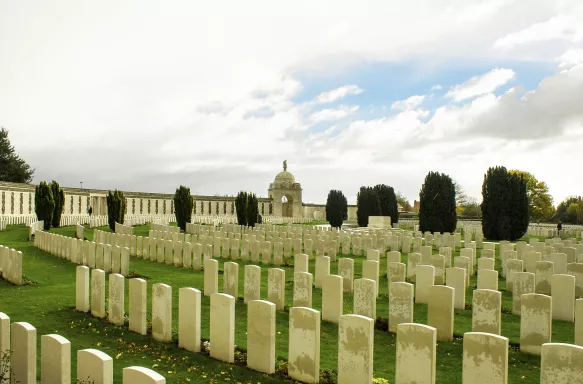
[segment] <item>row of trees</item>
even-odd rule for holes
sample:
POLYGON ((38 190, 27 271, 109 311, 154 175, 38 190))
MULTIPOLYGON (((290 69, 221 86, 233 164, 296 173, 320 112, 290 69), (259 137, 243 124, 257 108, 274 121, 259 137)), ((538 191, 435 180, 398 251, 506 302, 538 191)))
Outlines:
POLYGON ((237 217, 238 224, 241 225, 254 227, 256 223, 261 223, 261 215, 259 215, 258 204, 258 199, 256 195, 249 192, 244 192, 242 191, 237 194, 235 201, 235 209, 237 217))
POLYGON ((560 221, 564 223, 573 224, 583 224, 583 197, 579 196, 568 196, 564 201, 559 204, 553 217, 554 221, 560 221))
POLYGON ((56 181, 52 181, 50 184, 44 181, 35 187, 35 210, 38 220, 44 221, 44 229, 49 230, 51 226, 55 227, 59 227, 65 201, 64 193, 60 186, 56 181))
POLYGON ((358 225, 364 227, 368 226, 368 220, 369 216, 391 216, 391 223, 397 223, 399 219, 397 196, 395 193, 394 188, 383 184, 379 184, 373 187, 362 186, 357 194, 357 217, 358 225))

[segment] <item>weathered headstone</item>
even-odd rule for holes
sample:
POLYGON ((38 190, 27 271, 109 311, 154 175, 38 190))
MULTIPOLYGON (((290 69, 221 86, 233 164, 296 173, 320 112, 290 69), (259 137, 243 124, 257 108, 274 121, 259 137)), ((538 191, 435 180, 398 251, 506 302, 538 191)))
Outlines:
POLYGON ((113 359, 103 352, 93 349, 77 350, 77 377, 78 381, 89 380, 93 383, 98 384, 113 384, 113 359))
POLYGON ((583 378, 583 347, 574 345, 558 343, 547 343, 542 346, 541 351, 541 365, 540 384, 568 384, 581 382, 581 378, 583 378))
POLYGON ((172 340, 172 288, 168 285, 159 283, 152 285, 152 336, 156 341, 168 342, 172 340))
POLYGON ((397 326, 402 323, 412 323, 414 314, 414 288, 413 284, 402 282, 395 282, 391 284, 389 292, 389 332, 397 332, 397 326))
POLYGON ((11 376, 15 383, 24 384, 37 384, 37 331, 35 327, 25 322, 15 322, 11 324, 11 344, 12 352, 10 361, 11 365, 12 375, 11 376))
POLYGON ((285 303, 285 270, 276 268, 269 268, 268 271, 268 300, 276 305, 276 310, 283 310, 285 303))
POLYGON ((478 289, 473 291, 472 308, 472 332, 483 332, 497 335, 501 335, 501 312, 502 296, 500 291, 488 289, 478 289))
POLYGON ((91 271, 91 315, 95 317, 101 318, 105 318, 105 273, 103 270, 95 269, 91 271))
POLYGON ((335 275, 326 275, 322 281, 322 320, 338 323, 343 313, 343 280, 341 276, 335 275))
POLYGON ((316 256, 315 277, 315 288, 322 288, 322 281, 324 277, 330 274, 330 257, 326 256, 316 256))
POLYGON ((179 316, 178 339, 178 346, 192 352, 200 352, 201 348, 200 344, 201 340, 201 293, 198 289, 186 287, 188 288, 179 288, 179 316))
POLYGON ((219 264, 217 260, 213 259, 204 259, 204 295, 209 296, 213 294, 218 292, 218 272, 219 264))
POLYGON ((338 273, 343 279, 343 291, 349 293, 353 292, 354 268, 354 260, 350 258, 340 258, 338 264, 338 273))
POLYGON ((416 288, 415 297, 415 303, 420 304, 427 304, 429 300, 429 291, 431 286, 432 288, 434 281, 434 267, 429 265, 418 265, 417 268, 417 275, 415 287, 416 288))
POLYGON ((435 328, 437 331, 437 340, 442 341, 449 341, 453 340, 454 310, 454 288, 446 286, 434 285, 429 288, 428 293, 428 325, 435 328))
POLYGON ((89 312, 90 308, 89 294, 90 278, 90 269, 85 266, 76 266, 76 310, 83 312, 89 312))
POLYGON ((109 275, 109 294, 108 317, 109 322, 116 325, 121 326, 124 324, 125 307, 125 278, 120 274, 114 274, 109 275))
POLYGON ((295 272, 294 275, 293 302, 293 307, 312 307, 312 282, 313 278, 312 274, 305 272, 295 272))
POLYGON ((520 315, 521 307, 521 299, 523 294, 534 293, 535 283, 535 276, 533 273, 525 272, 514 272, 513 293, 513 298, 512 313, 516 315, 520 315))
POLYGON ((244 303, 247 303, 252 300, 260 300, 261 278, 261 267, 254 265, 245 265, 244 288, 244 303))
POLYGON ((376 320, 376 282, 373 280, 364 278, 354 280, 353 312, 354 314, 368 317, 376 320))
POLYGON ((464 384, 507 384, 508 380, 508 348, 509 342, 508 338, 493 334, 478 332, 469 332, 464 334, 463 347, 463 369, 462 380, 464 384))
POLYGON ((147 283, 144 279, 138 278, 129 279, 129 330, 135 332, 145 335, 147 334, 147 324, 146 320, 147 310, 147 283))
POLYGON ((319 379, 320 369, 320 312, 310 308, 300 307, 292 307, 289 312, 289 320, 288 369, 288 374, 291 379, 300 381, 306 383, 318 383, 319 379))
POLYGON ((210 357, 229 363, 234 363, 234 358, 235 306, 235 297, 221 293, 213 293, 210 298, 210 344, 211 342, 210 353, 210 357))
POLYGON ((552 304, 553 320, 561 320, 570 322, 574 321, 575 286, 575 277, 570 275, 560 274, 556 274, 551 277, 551 288, 552 304))
POLYGON ((71 343, 62 336, 54 334, 41 335, 41 382, 44 384, 56 384, 65 383, 69 384, 71 380, 71 343))
POLYGON ((523 352, 540 355, 542 344, 551 342, 552 328, 552 300, 550 296, 533 293, 523 295, 521 303, 520 330, 520 350, 523 352))
POLYGON ((486 269, 478 270, 477 289, 485 289, 498 291, 498 271, 494 270, 486 269))
POLYGON ((275 372, 275 337, 276 305, 270 302, 261 300, 248 301, 247 339, 247 367, 267 374, 271 374, 275 372))
POLYGON ((415 383, 422 384, 434 384, 436 372, 436 338, 437 332, 435 328, 426 325, 413 323, 406 323, 397 325, 396 365, 395 384, 415 383))
POLYGON ((374 336, 374 318, 368 318, 364 316, 354 315, 343 315, 340 319, 339 327, 338 346, 338 383, 372 383, 373 377, 373 358, 374 336))

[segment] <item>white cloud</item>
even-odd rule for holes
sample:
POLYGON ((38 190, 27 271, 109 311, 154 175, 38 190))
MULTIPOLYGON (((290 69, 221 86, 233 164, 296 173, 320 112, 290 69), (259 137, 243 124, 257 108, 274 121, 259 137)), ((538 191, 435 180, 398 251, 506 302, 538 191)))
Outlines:
POLYGON ((330 121, 334 121, 339 120, 357 112, 360 106, 341 106, 336 108, 323 109, 313 113, 311 116, 311 120, 314 122, 330 121))
POLYGON ((433 86, 432 86, 430 90, 432 91, 441 90, 442 88, 442 86, 438 84, 437 84, 433 86))
POLYGON ((457 102, 462 101, 477 96, 483 95, 495 91, 496 89, 512 80, 514 80, 516 76, 514 71, 510 69, 497 68, 483 75, 474 77, 467 81, 452 88, 445 96, 452 99, 457 102))
POLYGON ((356 85, 347 85, 325 92, 323 92, 316 97, 316 101, 320 103, 330 103, 344 98, 351 95, 357 95, 362 93, 363 89, 356 85))
MULTIPOLYGON (((388 181, 414 200, 427 170, 442 170, 459 179, 468 192, 478 197, 483 171, 497 162, 537 171, 557 195, 580 194, 583 182, 557 171, 557 164, 577 164, 582 140, 575 125, 580 120, 581 84, 573 69, 576 55, 567 54, 559 60, 569 72, 550 76, 531 93, 512 92, 497 98, 492 92, 515 76, 509 69, 481 76, 450 91, 460 105, 435 105, 436 99, 408 108, 403 100, 400 109, 374 108, 374 119, 363 119, 356 104, 313 111, 314 107, 343 100, 363 92, 361 64, 404 63, 425 64, 411 84, 421 78, 443 86, 447 80, 431 78, 433 66, 454 64, 462 66, 462 57, 502 66, 517 59, 545 61, 580 48, 580 28, 574 20, 579 0, 424 0, 420 3, 368 0, 358 7, 348 0, 295 1, 282 13, 281 4, 266 0, 254 2, 195 2, 178 0, 161 4, 156 1, 106 1, 96 2, 26 0, 2 3, 0 17, 0 126, 7 127, 16 150, 37 170, 36 181, 58 179, 62 185, 110 188, 172 193, 178 184, 189 184, 195 194, 234 194, 243 188, 263 196, 284 157, 303 188, 305 201, 324 202, 329 188, 342 188, 347 196, 354 196, 358 186, 388 181), (539 39, 536 24, 557 16, 572 16, 566 29, 554 22, 560 51, 538 47, 527 55, 518 49, 491 49, 498 40, 500 48, 518 47, 539 39), (338 84, 348 85, 324 92, 309 102, 295 101, 303 89, 318 93, 338 84), (515 142, 540 141, 543 149, 532 150, 515 142), (573 132, 565 144, 563 125, 573 132), (311 129, 316 124, 325 131, 315 134, 311 129)), ((362 98, 372 99, 388 102, 368 88, 362 98)))
POLYGON ((583 64, 583 49, 577 48, 570 48, 561 55, 554 60, 559 62, 559 68, 569 68, 579 64, 583 64))
POLYGON ((391 109, 396 110, 410 110, 414 109, 420 105, 424 100, 425 99, 425 95, 414 95, 404 100, 400 100, 395 102, 391 105, 391 109))
POLYGON ((509 50, 519 45, 552 40, 564 40, 572 43, 576 43, 583 40, 583 24, 579 16, 571 15, 561 15, 551 18, 543 22, 537 23, 527 27, 519 31, 511 33, 495 41, 493 45, 494 49, 509 50))

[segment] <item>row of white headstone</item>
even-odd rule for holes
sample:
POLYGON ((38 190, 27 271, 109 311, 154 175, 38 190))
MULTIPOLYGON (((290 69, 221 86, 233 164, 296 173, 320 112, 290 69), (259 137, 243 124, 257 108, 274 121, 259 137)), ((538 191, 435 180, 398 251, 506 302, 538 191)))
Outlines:
MULTIPOLYGON (((440 335, 443 322, 441 305, 435 304, 429 308, 429 319, 438 327, 407 322, 396 324, 397 342, 396 383, 435 383, 437 341, 443 339, 440 335)), ((374 324, 373 318, 357 314, 339 315, 338 352, 338 383, 371 383, 373 376, 374 324)), ((320 371, 320 337, 321 313, 311 308, 294 306, 289 311, 288 373, 292 379, 308 383, 318 383, 320 371)), ((463 383, 479 383, 506 384, 508 373, 508 339, 495 334, 483 332, 464 333, 463 383)), ((275 372, 276 303, 258 300, 247 300, 247 364, 249 368, 269 374, 275 372)), ((210 356, 229 363, 234 363, 235 341, 235 297, 226 293, 211 293, 210 298, 210 356)), ((583 347, 567 344, 545 343, 540 347, 541 359, 541 384, 572 384, 574 378, 583 377, 583 347)), ((181 348, 197 353, 201 351, 201 291, 194 288, 180 288, 179 295, 178 343, 181 348)), ((89 303, 89 268, 77 267, 77 309, 101 318, 105 317, 105 271, 93 270, 91 278, 91 303, 89 303)), ((159 341, 168 342, 172 340, 172 288, 164 284, 153 284, 152 289, 152 336, 159 341)), ((146 335, 147 283, 141 279, 130 279, 129 284, 129 330, 146 335)), ((125 280, 122 276, 110 275, 110 306, 109 321, 123 326, 124 312, 125 280)), ((433 286, 435 301, 440 302, 443 296, 437 291, 446 291, 453 288, 433 286)))
POLYGON ((13 284, 18 285, 23 285, 23 271, 22 273, 23 261, 22 252, 0 245, 0 276, 5 280, 13 284))
MULTIPOLYGON (((8 366, 2 367, 7 371, 4 377, 0 377, 1 383, 37 384, 37 329, 29 323, 23 322, 10 322, 10 318, 0 311, 0 359, 5 362, 4 356, 9 354, 8 366)), ((67 384, 71 383, 71 342, 62 336, 55 334, 41 335, 40 366, 40 383, 52 383, 67 384)), ((84 380, 101 384, 113 384, 114 380, 113 369, 113 359, 103 352, 95 349, 77 350, 77 380, 84 380)), ((166 384, 165 378, 155 371, 143 367, 133 366, 122 369, 122 384, 166 384)))
POLYGON ((37 231, 34 240, 34 246, 39 249, 50 254, 70 261, 74 263, 88 266, 91 268, 99 268, 104 269, 109 272, 119 273, 125 276, 129 276, 130 260, 130 249, 126 247, 114 246, 109 244, 97 243, 42 231, 37 231))

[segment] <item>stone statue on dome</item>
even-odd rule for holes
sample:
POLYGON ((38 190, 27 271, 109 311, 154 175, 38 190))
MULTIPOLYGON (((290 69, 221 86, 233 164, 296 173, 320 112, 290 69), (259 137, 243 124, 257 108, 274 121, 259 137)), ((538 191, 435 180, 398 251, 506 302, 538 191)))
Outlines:
POLYGON ((287 171, 287 160, 284 160, 283 163, 283 167, 284 171, 287 171))

